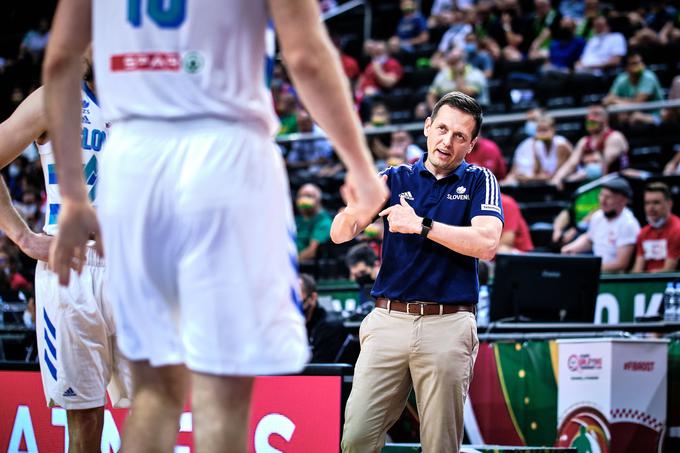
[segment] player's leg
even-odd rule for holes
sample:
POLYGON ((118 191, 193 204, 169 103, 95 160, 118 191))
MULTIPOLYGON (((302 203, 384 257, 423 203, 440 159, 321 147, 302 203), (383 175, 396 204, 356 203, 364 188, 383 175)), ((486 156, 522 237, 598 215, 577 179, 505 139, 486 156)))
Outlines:
POLYGON ((199 453, 206 452, 241 453, 247 451, 247 423, 244 428, 244 421, 248 421, 253 378, 240 376, 220 376, 201 373, 192 373, 192 410, 195 427, 193 431, 195 451, 199 453))
POLYGON ((423 451, 458 451, 463 439, 463 411, 478 349, 475 318, 473 314, 463 312, 439 316, 425 316, 416 321, 422 325, 419 330, 418 347, 414 353, 410 366, 420 418, 420 438, 423 451))
POLYGON ((156 367, 151 366, 147 361, 131 362, 133 382, 133 401, 131 411, 125 422, 122 450, 128 453, 147 453, 172 451, 176 443, 180 418, 189 387, 189 374, 183 365, 175 365, 156 367))
POLYGON ((215 140, 191 144, 191 166, 185 165, 182 175, 184 193, 178 204, 176 224, 182 232, 184 248, 181 260, 178 264, 180 301, 182 309, 182 339, 186 353, 186 364, 194 373, 194 430, 199 451, 243 451, 244 446, 233 444, 235 433, 244 441, 248 428, 249 391, 253 375, 295 373, 303 369, 309 354, 304 324, 300 307, 299 288, 295 270, 294 224, 283 163, 267 136, 243 126, 209 127, 215 140))
POLYGON ((60 406, 66 410, 69 442, 69 452, 97 452, 100 448, 106 398, 106 387, 111 375, 111 360, 108 330, 92 288, 93 284, 92 276, 96 269, 88 264, 80 275, 72 272, 70 285, 66 288, 59 286, 56 275, 49 270, 46 263, 38 262, 35 283, 38 344, 41 372, 46 399, 49 406, 60 406))
POLYGON ((66 411, 68 428, 69 442, 68 453, 87 453, 99 451, 100 447, 104 420, 104 406, 88 409, 74 409, 66 411))

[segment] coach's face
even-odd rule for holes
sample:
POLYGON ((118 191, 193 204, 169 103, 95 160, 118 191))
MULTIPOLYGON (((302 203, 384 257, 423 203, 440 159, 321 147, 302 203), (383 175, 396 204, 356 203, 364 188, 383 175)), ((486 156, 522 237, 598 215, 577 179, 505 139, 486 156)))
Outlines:
POLYGON ((473 139, 472 135, 475 128, 475 121, 472 115, 463 112, 448 105, 442 105, 435 118, 429 117, 425 120, 424 134, 427 138, 428 162, 438 172, 451 172, 458 167, 477 142, 477 137, 473 139))

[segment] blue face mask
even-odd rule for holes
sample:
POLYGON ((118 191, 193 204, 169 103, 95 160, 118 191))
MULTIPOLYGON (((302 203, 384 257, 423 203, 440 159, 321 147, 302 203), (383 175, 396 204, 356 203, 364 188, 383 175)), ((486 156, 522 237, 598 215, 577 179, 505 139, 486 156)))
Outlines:
POLYGON ((474 43, 466 43, 465 45, 465 49, 466 53, 471 54, 472 54, 476 53, 477 49, 477 45, 474 43))
POLYGON ((602 165, 599 163, 590 163, 585 166, 584 171, 587 179, 592 180, 596 179, 602 176, 602 165))
POLYGON ((524 133, 528 136, 532 137, 535 136, 537 128, 537 123, 534 121, 527 121, 524 126, 524 133))

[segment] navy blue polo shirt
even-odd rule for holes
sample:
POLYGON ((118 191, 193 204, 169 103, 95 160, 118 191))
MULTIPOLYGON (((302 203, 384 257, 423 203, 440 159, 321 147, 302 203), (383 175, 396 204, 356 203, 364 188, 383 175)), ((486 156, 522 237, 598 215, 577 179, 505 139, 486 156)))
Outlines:
MULTIPOLYGON (((476 303, 478 298, 478 259, 460 254, 417 234, 391 233, 385 216, 381 267, 371 294, 375 297, 384 297, 409 301, 427 301, 445 304, 467 304, 476 303)), ((399 197, 403 196, 418 216, 431 218, 435 221, 454 226, 470 226, 472 218, 482 215, 494 216, 503 221, 503 215, 499 187, 495 177, 488 169, 463 162, 452 174, 438 180, 424 165, 427 153, 414 164, 388 168, 382 173, 388 175, 387 183, 391 193, 387 206, 401 203, 399 197)))

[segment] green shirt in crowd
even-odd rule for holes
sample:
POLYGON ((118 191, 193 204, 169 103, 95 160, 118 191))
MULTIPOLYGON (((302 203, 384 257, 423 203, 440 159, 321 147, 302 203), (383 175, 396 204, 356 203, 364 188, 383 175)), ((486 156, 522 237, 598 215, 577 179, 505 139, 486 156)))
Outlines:
POLYGON ((308 247, 311 240, 315 240, 320 243, 324 243, 328 241, 330 237, 330 232, 332 221, 331 215, 322 208, 316 215, 308 219, 300 215, 296 215, 295 219, 297 230, 297 241, 296 239, 298 253, 308 247))
POLYGON ((611 89, 611 93, 618 97, 631 99, 636 97, 640 93, 649 94, 647 101, 658 101, 663 99, 661 86, 655 73, 648 69, 644 69, 638 81, 637 85, 633 85, 627 72, 620 74, 615 80, 611 89))

